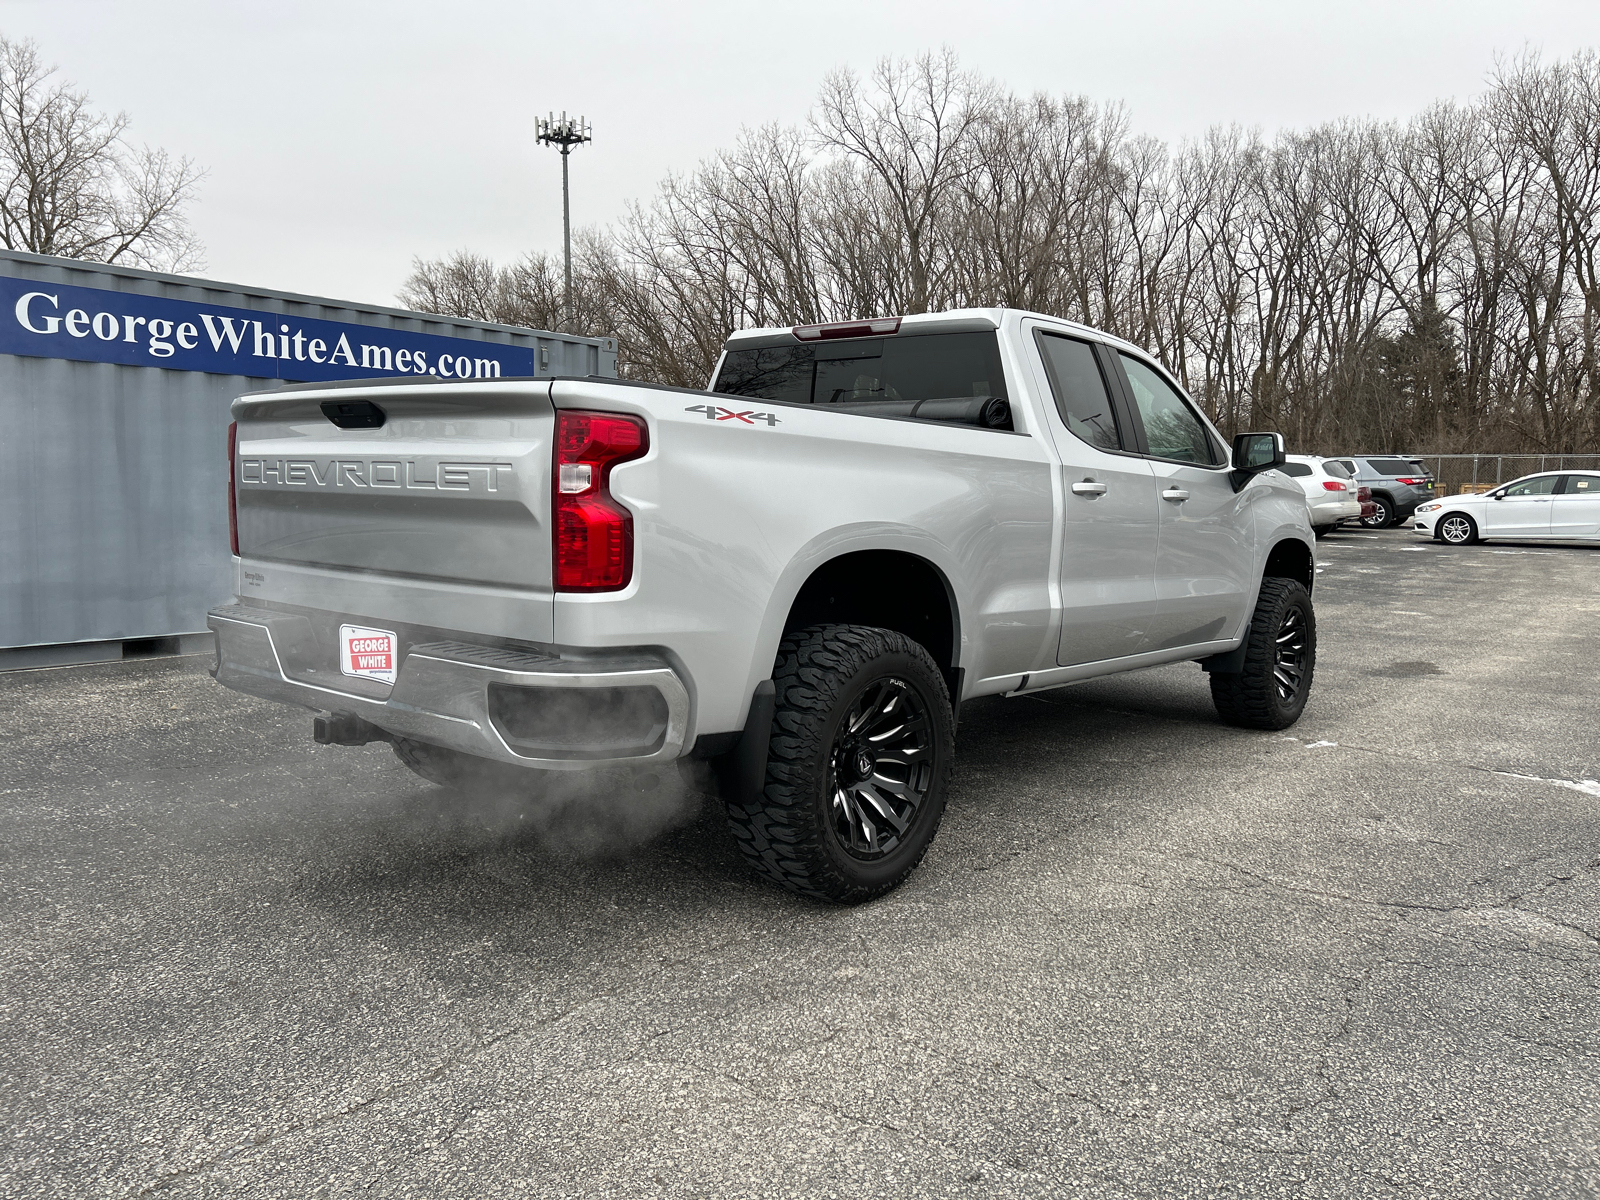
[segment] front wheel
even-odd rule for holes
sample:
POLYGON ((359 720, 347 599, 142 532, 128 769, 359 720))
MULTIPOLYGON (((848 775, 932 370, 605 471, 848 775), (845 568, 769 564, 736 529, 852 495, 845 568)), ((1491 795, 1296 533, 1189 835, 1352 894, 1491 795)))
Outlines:
POLYGON ((1298 581, 1284 578, 1265 577, 1246 637, 1243 669, 1236 673, 1213 672, 1209 680, 1216 709, 1224 721, 1241 727, 1278 730, 1292 726, 1302 714, 1312 685, 1316 652, 1315 616, 1309 591, 1298 581))
POLYGON ((1477 541, 1479 535, 1474 521, 1467 515, 1460 513, 1450 513, 1440 519, 1436 531, 1436 536, 1445 543, 1453 545, 1467 545, 1477 541))
POLYGON ((926 649, 898 632, 864 626, 823 625, 790 633, 781 644, 774 674, 776 701, 764 788, 753 796, 732 798, 728 807, 730 826, 744 854, 761 874, 793 892, 838 903, 857 903, 881 896, 900 884, 921 861, 938 828, 944 808, 954 750, 950 700, 945 683, 926 649))

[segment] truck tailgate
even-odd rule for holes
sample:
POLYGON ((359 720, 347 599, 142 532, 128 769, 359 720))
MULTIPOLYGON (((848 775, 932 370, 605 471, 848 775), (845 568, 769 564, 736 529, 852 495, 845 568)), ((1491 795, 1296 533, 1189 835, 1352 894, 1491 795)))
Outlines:
POLYGON ((472 383, 321 388, 242 398, 235 402, 238 549, 242 560, 405 580, 447 580, 453 585, 529 592, 549 598, 551 585, 550 469, 553 414, 547 383, 485 381, 472 383))

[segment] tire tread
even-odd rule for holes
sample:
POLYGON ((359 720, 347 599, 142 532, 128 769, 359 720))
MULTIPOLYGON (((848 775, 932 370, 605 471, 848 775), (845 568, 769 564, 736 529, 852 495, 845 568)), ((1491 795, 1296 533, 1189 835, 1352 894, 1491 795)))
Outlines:
POLYGON ((1247 635, 1243 670, 1236 673, 1213 672, 1210 676, 1211 694, 1220 717, 1227 723, 1246 728, 1278 730, 1290 727, 1299 719, 1314 679, 1316 647, 1315 617, 1307 590, 1297 579, 1265 576, 1247 635), (1308 659, 1300 707, 1287 713, 1278 700, 1273 678, 1274 650, 1286 607, 1303 597, 1305 604, 1308 628, 1308 659))
POLYGON ((916 852, 892 878, 868 886, 852 881, 839 870, 824 842, 824 827, 814 814, 823 781, 819 777, 819 746, 844 686, 873 660, 896 653, 918 660, 937 691, 932 699, 949 713, 949 694, 933 659, 919 643, 896 631, 857 625, 819 625, 791 632, 781 642, 773 675, 776 703, 763 791, 751 797, 735 797, 727 802, 728 823, 743 854, 760 875, 788 890, 820 900, 851 904, 873 899, 897 887, 920 862, 939 825, 952 757, 948 745, 924 803, 938 805, 930 828, 916 852))

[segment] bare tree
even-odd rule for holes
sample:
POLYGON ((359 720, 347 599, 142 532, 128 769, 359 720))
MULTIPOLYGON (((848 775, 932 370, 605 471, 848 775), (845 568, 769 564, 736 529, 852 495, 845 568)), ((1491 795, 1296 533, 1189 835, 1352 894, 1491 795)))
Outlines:
POLYGON ((123 138, 129 122, 125 114, 105 115, 91 109, 87 95, 55 79, 55 69, 42 66, 34 43, 0 38, 0 242, 7 248, 109 263, 123 263, 155 269, 186 271, 202 266, 201 248, 182 212, 203 175, 188 158, 175 159, 164 150, 132 147, 123 138))
MULTIPOLYGON (((611 229, 586 233, 577 262, 583 327, 618 338, 623 372, 685 386, 703 386, 729 330, 983 305, 1029 308, 1091 324, 1155 350, 1224 428, 1280 427, 1302 451, 1600 450, 1600 58, 1590 53, 1548 66, 1529 56, 1501 66, 1484 97, 1464 105, 1435 105, 1408 122, 1342 121, 1267 137, 1223 128, 1175 148, 1132 133, 1126 111, 1081 97, 1017 96, 965 73, 947 52, 882 63, 865 79, 841 72, 827 77, 808 128, 759 128, 689 172, 673 176, 611 229)), ((505 269, 466 254, 417 266, 401 299, 415 307, 549 327, 558 314, 548 260, 536 255, 505 269)))
POLYGON ((971 169, 971 143, 993 101, 992 86, 960 71, 952 51, 924 55, 911 62, 883 59, 874 72, 871 92, 850 71, 835 71, 825 81, 814 128, 822 147, 837 150, 860 167, 862 191, 875 191, 881 228, 897 242, 905 287, 897 307, 908 314, 926 311, 953 259, 941 238, 940 210, 971 169))

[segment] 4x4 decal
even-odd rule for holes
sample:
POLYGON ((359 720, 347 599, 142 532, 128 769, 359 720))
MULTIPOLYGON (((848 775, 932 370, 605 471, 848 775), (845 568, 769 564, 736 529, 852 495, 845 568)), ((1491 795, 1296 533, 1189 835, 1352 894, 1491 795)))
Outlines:
POLYGON ((758 421, 764 422, 770 427, 780 423, 776 415, 770 412, 758 412, 753 410, 737 411, 723 407, 708 405, 688 406, 684 411, 701 413, 709 420, 727 421, 734 420, 747 424, 753 424, 758 421))

